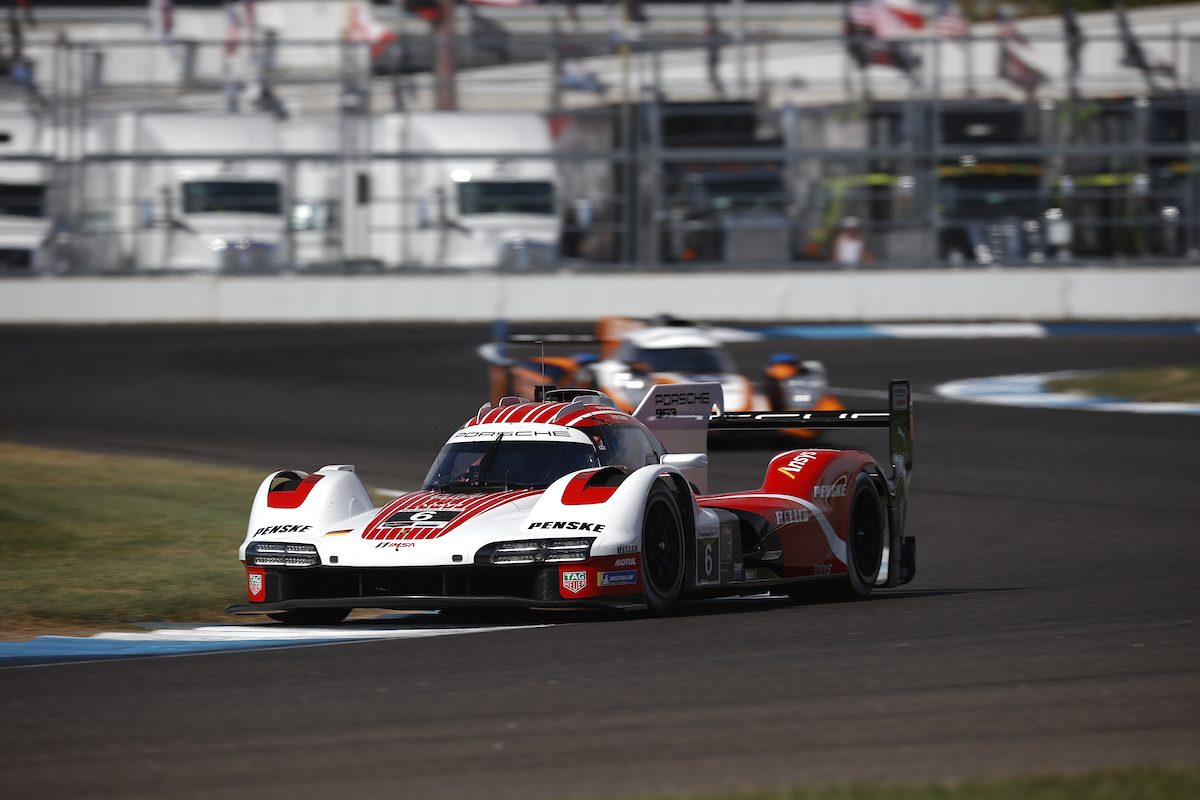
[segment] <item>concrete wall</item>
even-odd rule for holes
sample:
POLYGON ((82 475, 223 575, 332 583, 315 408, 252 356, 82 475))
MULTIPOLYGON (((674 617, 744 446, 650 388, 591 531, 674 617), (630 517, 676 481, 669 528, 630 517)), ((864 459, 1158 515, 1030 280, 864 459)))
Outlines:
POLYGON ((500 317, 521 321, 550 320, 591 320, 607 314, 642 316, 664 313, 703 320, 873 322, 896 321, 1028 321, 1200 319, 1200 268, 1040 269, 1010 269, 712 274, 560 274, 520 276, 477 274, 449 275, 232 277, 214 276, 14 278, 0 281, 0 324, 216 323, 485 321, 500 317))

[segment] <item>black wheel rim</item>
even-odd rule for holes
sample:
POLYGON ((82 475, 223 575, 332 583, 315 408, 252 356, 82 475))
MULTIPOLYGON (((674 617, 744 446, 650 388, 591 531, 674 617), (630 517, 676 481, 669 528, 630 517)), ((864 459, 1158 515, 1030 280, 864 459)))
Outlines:
POLYGON ((682 565, 681 542, 677 523, 666 502, 661 500, 653 503, 647 513, 643 539, 643 556, 646 567, 646 575, 649 588, 659 597, 669 596, 674 590, 679 578, 682 565))
POLYGON ((854 568, 857 574, 864 583, 871 583, 877 574, 882 555, 882 540, 877 510, 873 503, 863 501, 855 504, 853 534, 851 545, 854 568))

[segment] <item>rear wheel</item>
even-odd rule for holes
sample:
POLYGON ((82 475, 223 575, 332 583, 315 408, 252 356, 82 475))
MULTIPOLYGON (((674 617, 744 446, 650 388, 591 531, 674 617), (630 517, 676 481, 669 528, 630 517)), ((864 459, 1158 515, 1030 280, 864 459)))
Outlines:
POLYGON ((645 599, 650 610, 657 614, 665 613, 674 605, 681 591, 684 578, 685 549, 682 519, 675 498, 667 489, 658 484, 647 499, 642 531, 642 575, 645 599))
POLYGON ((886 531, 879 494, 872 479, 865 473, 860 472, 854 482, 851 505, 847 521, 847 538, 846 545, 848 573, 846 579, 847 594, 852 597, 865 597, 872 591, 881 566, 886 531))
POLYGON ((299 609, 268 614, 270 619, 289 625, 306 626, 334 625, 343 621, 350 614, 350 609, 326 608, 322 609, 299 609))
POLYGON ((863 598, 870 594, 873 589, 881 567, 886 537, 886 526, 883 513, 883 506, 873 480, 866 473, 860 472, 854 481, 846 527, 846 553, 847 575, 827 580, 801 582, 789 588, 788 593, 793 599, 819 601, 863 598))

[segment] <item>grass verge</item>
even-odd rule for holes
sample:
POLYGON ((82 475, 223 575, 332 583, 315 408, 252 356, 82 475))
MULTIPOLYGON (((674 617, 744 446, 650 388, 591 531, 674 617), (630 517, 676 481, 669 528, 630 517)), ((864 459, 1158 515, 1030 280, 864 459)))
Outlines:
POLYGON ((1200 797, 1200 766, 1180 766, 1176 767, 1134 767, 1068 775, 1031 776, 955 782, 878 785, 863 784, 770 791, 750 791, 729 793, 643 796, 640 800, 1181 800, 1200 797))
POLYGON ((1109 371, 1047 381, 1046 388, 1052 392, 1077 393, 1100 397, 1111 397, 1140 402, 1171 402, 1200 403, 1200 367, 1168 367, 1109 371))
POLYGON ((262 472, 148 458, 86 454, 0 443, 0 622, 0 639, 49 630, 64 631, 159 620, 194 621, 223 618, 223 607, 244 595, 243 571, 235 555, 262 472))

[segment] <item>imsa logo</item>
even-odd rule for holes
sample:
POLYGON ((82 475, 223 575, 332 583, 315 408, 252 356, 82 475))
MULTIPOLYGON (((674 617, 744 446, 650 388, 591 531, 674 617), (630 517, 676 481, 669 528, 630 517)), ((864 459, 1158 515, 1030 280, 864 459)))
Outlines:
POLYGON ((567 571, 562 573, 562 587, 567 591, 573 594, 577 594, 585 588, 588 582, 586 571, 567 571))

